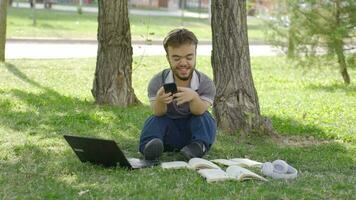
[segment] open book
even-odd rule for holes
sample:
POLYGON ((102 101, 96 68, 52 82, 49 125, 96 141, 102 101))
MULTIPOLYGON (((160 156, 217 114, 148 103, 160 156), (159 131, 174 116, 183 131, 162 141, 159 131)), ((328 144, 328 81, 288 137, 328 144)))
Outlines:
POLYGON ((198 170, 198 173, 205 178, 208 183, 212 182, 230 180, 235 180, 242 181, 250 179, 255 179, 264 181, 268 181, 268 180, 261 176, 249 170, 236 165, 235 165, 228 167, 226 170, 226 172, 221 169, 202 169, 198 170))
POLYGON ((161 167, 164 169, 176 169, 187 168, 196 170, 203 169, 220 169, 220 167, 208 160, 201 158, 191 158, 188 163, 183 161, 162 162, 161 167))
POLYGON ((212 162, 223 165, 228 166, 234 166, 236 165, 242 167, 261 167, 263 163, 259 162, 245 158, 234 158, 232 159, 217 159, 211 160, 212 162))
MULTIPOLYGON (((265 178, 249 170, 239 166, 239 162, 235 158, 236 161, 224 159, 211 160, 217 163, 230 166, 225 171, 219 167, 219 166, 208 160, 200 158, 191 158, 188 163, 183 161, 179 161, 165 162, 161 163, 161 167, 164 169, 179 169, 184 168, 197 170, 199 174, 205 178, 207 182, 211 182, 229 180, 237 180, 241 181, 251 179, 255 179, 264 181, 268 181, 265 178)), ((258 162, 247 159, 243 159, 240 163, 244 163, 246 167, 247 166, 254 166, 258 165, 258 162)))

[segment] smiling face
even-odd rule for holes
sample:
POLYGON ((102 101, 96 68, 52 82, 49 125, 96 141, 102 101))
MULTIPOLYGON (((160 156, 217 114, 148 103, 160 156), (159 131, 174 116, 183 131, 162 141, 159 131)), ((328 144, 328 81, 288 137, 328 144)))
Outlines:
POLYGON ((193 71, 194 71, 196 62, 196 45, 188 42, 175 46, 168 46, 168 51, 167 58, 174 75, 174 78, 183 81, 187 81, 191 79, 193 71))

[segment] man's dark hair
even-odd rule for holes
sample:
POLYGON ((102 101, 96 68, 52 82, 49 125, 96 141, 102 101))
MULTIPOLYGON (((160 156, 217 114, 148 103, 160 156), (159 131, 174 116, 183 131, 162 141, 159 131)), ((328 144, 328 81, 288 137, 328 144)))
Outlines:
POLYGON ((187 43, 194 44, 197 48, 198 40, 193 32, 192 32, 187 29, 183 28, 178 28, 180 29, 175 29, 169 32, 165 38, 163 42, 163 45, 167 54, 168 54, 168 46, 177 46, 187 43))

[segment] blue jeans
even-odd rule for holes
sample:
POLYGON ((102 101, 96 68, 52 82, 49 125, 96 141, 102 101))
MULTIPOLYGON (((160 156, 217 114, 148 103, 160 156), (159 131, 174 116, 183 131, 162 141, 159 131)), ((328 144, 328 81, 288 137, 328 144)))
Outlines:
POLYGON ((142 153, 146 143, 155 138, 158 138, 162 140, 164 145, 164 151, 172 151, 179 150, 188 144, 192 142, 197 141, 203 142, 205 146, 209 149, 213 143, 215 139, 216 131, 216 123, 209 112, 205 112, 204 114, 200 115, 192 115, 186 118, 176 119, 171 119, 165 115, 160 117, 154 116, 153 115, 148 118, 145 123, 140 137, 139 151, 142 153))

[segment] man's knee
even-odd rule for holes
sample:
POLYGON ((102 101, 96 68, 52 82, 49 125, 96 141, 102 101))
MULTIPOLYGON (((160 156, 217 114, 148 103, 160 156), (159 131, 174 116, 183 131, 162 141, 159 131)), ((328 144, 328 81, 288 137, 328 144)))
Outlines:
POLYGON ((199 140, 203 142, 209 150, 215 139, 216 131, 216 123, 210 113, 206 112, 202 115, 196 115, 192 117, 191 121, 192 141, 197 140, 199 140))
POLYGON ((157 139, 163 140, 163 138, 168 126, 169 126, 170 120, 168 117, 164 116, 157 116, 151 115, 145 122, 143 128, 141 132, 139 150, 141 153, 143 150, 144 145, 152 139, 155 138, 159 138, 157 139))
POLYGON ((209 119, 214 120, 211 114, 207 111, 202 114, 200 115, 192 115, 192 119, 209 119))
POLYGON ((199 115, 193 115, 191 119, 191 125, 192 127, 197 126, 208 126, 210 130, 211 129, 214 130, 215 133, 216 129, 216 123, 214 119, 210 113, 208 112, 203 113, 205 114, 199 115))

